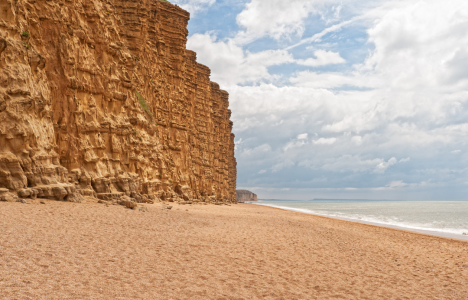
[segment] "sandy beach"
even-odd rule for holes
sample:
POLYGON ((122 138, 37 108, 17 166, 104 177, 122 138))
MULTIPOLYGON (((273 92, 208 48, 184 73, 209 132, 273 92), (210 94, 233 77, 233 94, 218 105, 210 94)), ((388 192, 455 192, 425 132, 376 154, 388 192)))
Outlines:
POLYGON ((174 206, 171 210, 163 209, 163 204, 146 205, 149 211, 131 210, 119 206, 90 203, 78 204, 45 200, 45 205, 35 201, 29 204, 0 202, 0 299, 468 299, 468 242, 333 219, 255 205, 241 204, 229 206, 168 204, 174 206))

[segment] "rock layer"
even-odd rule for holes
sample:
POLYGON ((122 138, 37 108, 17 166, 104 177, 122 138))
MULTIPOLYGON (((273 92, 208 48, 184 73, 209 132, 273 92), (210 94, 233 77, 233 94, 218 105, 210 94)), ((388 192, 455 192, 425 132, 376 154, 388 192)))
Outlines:
POLYGON ((172 4, 157 0, 1 0, 0 5, 0 198, 40 197, 79 202, 83 195, 94 196, 104 200, 129 200, 144 202, 163 200, 174 201, 235 202, 236 162, 234 156, 234 140, 227 93, 209 79, 210 69, 196 62, 196 54, 186 49, 189 13, 172 4))

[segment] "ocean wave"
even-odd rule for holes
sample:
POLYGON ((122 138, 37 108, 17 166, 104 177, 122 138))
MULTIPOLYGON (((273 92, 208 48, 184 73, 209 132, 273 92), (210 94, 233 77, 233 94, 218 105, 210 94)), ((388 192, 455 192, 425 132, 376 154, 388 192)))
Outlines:
POLYGON ((315 211, 310 209, 302 208, 297 208, 279 205, 264 203, 252 203, 252 204, 277 208, 292 211, 321 216, 335 218, 343 220, 354 221, 363 223, 383 226, 417 231, 421 232, 437 234, 437 233, 444 234, 454 235, 468 238, 468 229, 438 227, 437 224, 441 224, 441 222, 435 221, 431 223, 419 223, 405 222, 400 220, 396 217, 382 216, 373 216, 358 214, 351 214, 332 212, 315 211))

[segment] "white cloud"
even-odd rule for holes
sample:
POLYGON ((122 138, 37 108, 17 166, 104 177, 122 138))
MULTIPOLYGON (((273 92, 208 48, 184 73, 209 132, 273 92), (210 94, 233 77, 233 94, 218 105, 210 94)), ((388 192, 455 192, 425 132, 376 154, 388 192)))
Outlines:
POLYGON ((320 170, 330 171, 335 172, 351 172, 356 173, 361 172, 384 173, 388 167, 396 163, 396 159, 392 158, 387 161, 383 159, 379 158, 369 159, 363 159, 358 155, 346 155, 334 158, 318 159, 313 160, 311 159, 307 159, 302 161, 297 165, 304 167, 320 170))
POLYGON ((273 172, 277 172, 285 168, 288 168, 293 166, 296 164, 291 160, 286 160, 281 162, 280 162, 274 165, 271 169, 273 172))
POLYGON ((393 157, 386 162, 384 161, 380 163, 375 167, 373 172, 376 173, 383 173, 391 166, 397 163, 397 159, 394 157, 393 157))
POLYGON ((405 183, 401 180, 397 181, 393 181, 391 182, 387 185, 386 186, 390 188, 399 188, 406 187, 408 184, 405 183))
POLYGON ((283 151, 285 151, 285 152, 289 149, 291 149, 301 147, 307 144, 308 144, 308 134, 306 133, 302 134, 300 134, 294 139, 293 139, 289 142, 283 147, 283 151))
POLYGON ((321 38, 325 36, 325 35, 329 33, 338 31, 342 29, 342 28, 359 20, 363 18, 362 16, 358 16, 351 19, 331 26, 325 29, 320 32, 313 35, 312 37, 306 38, 295 44, 286 48, 286 50, 289 50, 297 47, 304 44, 321 41, 321 38))
POLYGON ((263 144, 259 146, 252 149, 244 149, 242 155, 263 155, 263 153, 271 151, 271 146, 267 144, 263 144))
MULTIPOLYGON (((306 20, 313 15, 318 16, 327 24, 339 21, 341 18, 343 9, 346 8, 354 14, 364 11, 368 11, 385 1, 381 0, 366 1, 354 0, 292 0, 288 1, 280 0, 251 0, 237 17, 237 23, 244 29, 237 34, 236 39, 239 43, 244 44, 249 43, 261 37, 268 36, 276 40, 285 39, 290 39, 295 36, 302 36, 306 28, 305 25, 306 20)), ((292 48, 305 43, 318 40, 328 33, 337 31, 349 24, 363 18, 360 16, 331 26, 325 30, 291 47, 292 48)))
MULTIPOLYGON (((245 50, 232 39, 224 41, 217 40, 216 36, 207 32, 206 34, 195 34, 188 39, 187 48, 197 52, 197 61, 210 67, 212 74, 212 79, 224 86, 231 86, 237 84, 255 83, 273 81, 278 77, 270 74, 268 67, 290 63, 296 63, 300 65, 313 66, 320 66, 345 63, 345 61, 338 52, 319 50, 314 51, 315 58, 311 58, 304 60, 295 60, 292 55, 286 50, 267 50, 254 53, 245 50)), ((297 85, 303 84, 308 85, 312 81, 318 87, 325 88, 330 87, 330 83, 335 86, 355 83, 354 79, 338 74, 329 74, 327 78, 320 74, 308 72, 298 73, 297 77, 290 80, 297 85)), ((364 82, 368 84, 369 80, 364 82)))
POLYGON ((266 80, 266 81, 275 79, 268 71, 268 67, 295 61, 291 54, 284 50, 267 50, 255 53, 244 51, 242 47, 238 45, 232 40, 220 41, 212 34, 207 33, 205 34, 195 34, 188 39, 187 48, 197 52, 197 61, 210 67, 212 74, 212 80, 217 82, 224 87, 237 84, 254 83, 266 80))
POLYGON ((191 13, 191 17, 198 12, 216 3, 216 0, 172 0, 173 3, 179 5, 184 9, 190 12, 191 13))
POLYGON ((389 11, 368 30, 370 42, 374 44, 376 48, 373 54, 365 63, 365 67, 379 72, 382 79, 386 79, 392 87, 404 88, 408 89, 415 88, 428 87, 435 84, 437 86, 454 77, 458 79, 466 78, 466 70, 459 74, 458 69, 451 64, 452 61, 463 61, 464 51, 468 45, 468 38, 466 34, 466 26, 468 26, 468 6, 466 1, 417 1, 405 6, 396 8, 389 11))
POLYGON ((245 8, 237 17, 237 23, 245 30, 238 33, 236 39, 241 43, 247 43, 257 38, 267 35, 275 39, 287 38, 291 35, 301 35, 304 31, 304 21, 314 9, 314 7, 317 1, 305 0, 294 0, 290 1, 276 0, 253 0, 246 4, 245 8))
POLYGON ((320 138, 317 140, 311 141, 316 145, 331 145, 335 143, 337 139, 335 138, 320 138))
POLYGON ((360 146, 362 143, 362 137, 360 136, 353 136, 351 139, 351 140, 355 145, 360 146))
POLYGON ((468 175, 463 166, 467 164, 468 132, 468 35, 468 2, 460 0, 440 1, 433 0, 419 1, 345 1, 339 10, 340 1, 296 0, 287 2, 274 0, 251 0, 237 19, 242 30, 220 41, 212 34, 195 34, 189 40, 189 47, 198 53, 198 60, 212 68, 212 78, 230 92, 230 107, 233 111, 234 131, 237 137, 236 150, 241 184, 270 187, 280 184, 291 186, 329 185, 326 187, 347 189, 380 188, 390 191, 404 186, 417 187, 412 182, 428 182, 435 187, 439 183, 467 182, 468 175), (351 67, 346 66, 342 55, 352 62, 353 48, 342 48, 343 40, 352 39, 355 32, 370 51, 351 67), (308 31, 311 37, 302 38, 307 18, 321 18, 328 28, 308 31), (314 51, 314 58, 295 60, 290 52, 303 51, 307 42, 314 51), (329 66, 314 72, 309 71, 293 72, 299 65, 314 66, 329 66), (291 76, 286 81, 280 77, 278 70, 286 70, 291 76), (287 168, 291 169, 286 179, 277 172, 287 168), (349 4, 360 5, 373 8, 360 11, 349 4), (325 175, 327 179, 318 183, 309 178, 320 178, 325 175), (283 47, 288 39, 295 41, 291 47, 283 47), (271 67, 284 64, 283 69, 271 67), (262 173, 261 180, 254 177, 262 173), (269 37, 256 43, 261 37, 269 37), (452 155, 446 155, 453 148, 452 155))
POLYGON ((307 71, 296 72, 296 74, 290 78, 290 83, 295 86, 330 89, 343 87, 344 86, 350 86, 360 88, 367 88, 371 89, 375 88, 384 87, 385 83, 377 77, 364 74, 360 74, 356 72, 343 73, 335 72, 320 72, 322 73, 307 71))
POLYGON ((314 52, 314 54, 316 58, 311 58, 304 60, 297 60, 297 63, 301 65, 310 66, 317 67, 315 66, 320 66, 345 63, 346 61, 341 57, 339 53, 330 51, 322 50, 318 50, 314 52))
POLYGON ((443 62, 443 66, 445 67, 446 73, 446 82, 455 84, 461 81, 464 81, 468 79, 468 50, 463 48, 464 49, 458 49, 448 61, 443 62))

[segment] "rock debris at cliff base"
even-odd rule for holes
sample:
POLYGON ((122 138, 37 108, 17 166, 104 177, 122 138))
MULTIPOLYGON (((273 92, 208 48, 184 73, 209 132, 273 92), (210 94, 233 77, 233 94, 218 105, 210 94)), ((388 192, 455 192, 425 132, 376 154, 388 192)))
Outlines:
POLYGON ((186 49, 189 13, 172 4, 157 0, 66 0, 56 1, 34 0, 1 0, 0 5, 0 200, 14 201, 18 198, 46 198, 79 202, 86 195, 109 201, 153 202, 157 201, 236 202, 236 162, 234 156, 234 140, 227 93, 209 79, 210 69, 196 62, 196 54, 186 49))

